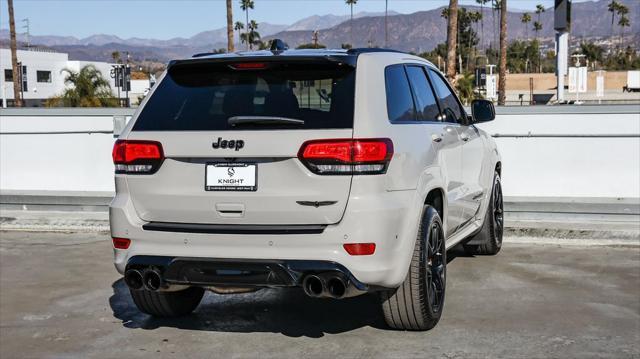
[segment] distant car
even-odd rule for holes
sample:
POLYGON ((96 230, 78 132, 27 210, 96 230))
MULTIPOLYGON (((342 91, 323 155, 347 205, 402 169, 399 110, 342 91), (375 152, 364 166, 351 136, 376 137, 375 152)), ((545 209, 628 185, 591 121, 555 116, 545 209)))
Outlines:
POLYGON ((493 103, 479 99, 472 104, 473 117, 468 115, 445 78, 431 63, 410 54, 377 49, 326 50, 274 50, 203 56, 173 62, 113 146, 116 193, 109 210, 116 269, 123 274, 137 308, 153 316, 168 317, 188 314, 197 307, 206 289, 219 293, 240 293, 264 288, 301 287, 308 296, 341 299, 369 293, 379 296, 387 325, 400 330, 428 330, 436 325, 443 311, 446 282, 446 250, 462 242, 469 251, 479 254, 496 254, 501 249, 503 226, 500 157, 493 139, 474 125, 495 117, 493 103))

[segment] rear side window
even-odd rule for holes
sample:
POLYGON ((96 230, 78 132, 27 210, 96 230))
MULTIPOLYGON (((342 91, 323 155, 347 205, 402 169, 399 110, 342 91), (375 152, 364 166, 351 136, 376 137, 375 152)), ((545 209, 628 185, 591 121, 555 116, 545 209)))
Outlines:
POLYGON ((442 110, 447 122, 451 122, 455 123, 463 120, 463 112, 461 106, 441 75, 430 69, 432 83, 442 106, 442 110))
POLYGON ((132 131, 208 131, 258 129, 301 129, 352 128, 354 107, 354 68, 334 64, 266 63, 264 68, 253 68, 239 69, 226 63, 174 64, 142 110, 132 131), (277 117, 300 120, 305 123, 261 122, 245 123, 234 126, 228 122, 231 117, 249 117, 254 118, 277 117))
POLYGON ((391 122, 402 121, 416 121, 415 114, 414 104, 409 83, 403 65, 394 65, 386 68, 385 71, 385 81, 387 105, 388 117, 391 122))
POLYGON ((416 98, 416 103, 418 119, 429 121, 438 121, 440 113, 435 96, 427 78, 424 67, 419 66, 407 66, 407 73, 416 98))

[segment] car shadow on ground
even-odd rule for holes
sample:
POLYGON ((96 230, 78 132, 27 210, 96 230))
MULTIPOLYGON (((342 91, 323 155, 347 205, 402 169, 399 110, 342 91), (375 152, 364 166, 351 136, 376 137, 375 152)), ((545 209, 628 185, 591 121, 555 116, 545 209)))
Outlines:
POLYGON ((223 332, 249 333, 254 332, 271 332, 293 337, 322 337, 326 333, 332 334, 345 332, 368 326, 378 328, 385 328, 384 321, 376 295, 367 295, 341 300, 308 298, 299 288, 275 289, 264 289, 253 293, 222 295, 206 292, 202 301, 193 314, 179 318, 154 318, 141 312, 137 309, 123 280, 119 279, 112 284, 113 294, 109 301, 114 316, 122 321, 122 325, 128 328, 155 329, 161 327, 170 327, 182 329, 223 332))
MULTIPOLYGON (((287 336, 320 338, 326 333, 331 334, 346 332, 367 326, 379 329, 387 329, 380 307, 378 295, 372 294, 341 300, 309 298, 298 288, 276 289, 264 289, 253 293, 222 295, 207 292, 198 308, 190 315, 179 318, 154 318, 141 312, 137 309, 123 280, 119 279, 112 284, 113 294, 109 299, 109 303, 115 317, 122 321, 122 325, 127 328, 138 328, 150 330, 162 327, 219 332, 235 332, 240 333, 263 332, 281 333, 287 336)), ((448 251, 447 262, 451 263, 456 257, 467 257, 464 251, 456 247, 448 251)))

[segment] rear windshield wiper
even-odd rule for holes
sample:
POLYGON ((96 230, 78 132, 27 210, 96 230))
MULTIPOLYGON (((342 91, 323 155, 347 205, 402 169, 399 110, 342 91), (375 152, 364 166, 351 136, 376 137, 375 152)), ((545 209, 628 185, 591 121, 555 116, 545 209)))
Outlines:
POLYGON ((233 116, 228 119, 228 124, 232 125, 232 126, 248 124, 271 125, 277 125, 281 124, 292 125, 304 125, 305 121, 304 120, 284 117, 270 116, 233 116))

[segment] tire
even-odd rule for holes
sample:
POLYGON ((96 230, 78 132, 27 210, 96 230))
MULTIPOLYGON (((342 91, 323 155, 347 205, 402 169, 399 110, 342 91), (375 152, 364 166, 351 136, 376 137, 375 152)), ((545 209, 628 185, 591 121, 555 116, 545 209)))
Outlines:
POLYGON ((478 244, 469 244, 463 246, 467 253, 475 255, 495 255, 501 250, 504 228, 504 219, 503 200, 500 176, 497 172, 494 175, 491 197, 485 216, 484 222, 481 230, 469 241, 478 244))
POLYGON ((155 317, 177 317, 189 314, 198 306, 204 294, 204 289, 197 287, 191 287, 184 290, 172 292, 160 292, 145 290, 130 290, 131 295, 135 304, 140 311, 155 317))
POLYGON ((389 327, 400 330, 429 330, 436 326, 443 312, 446 281, 446 254, 444 233, 441 220, 435 208, 427 205, 423 209, 422 219, 420 223, 410 267, 405 280, 399 288, 381 293, 381 305, 385 320, 389 327))

